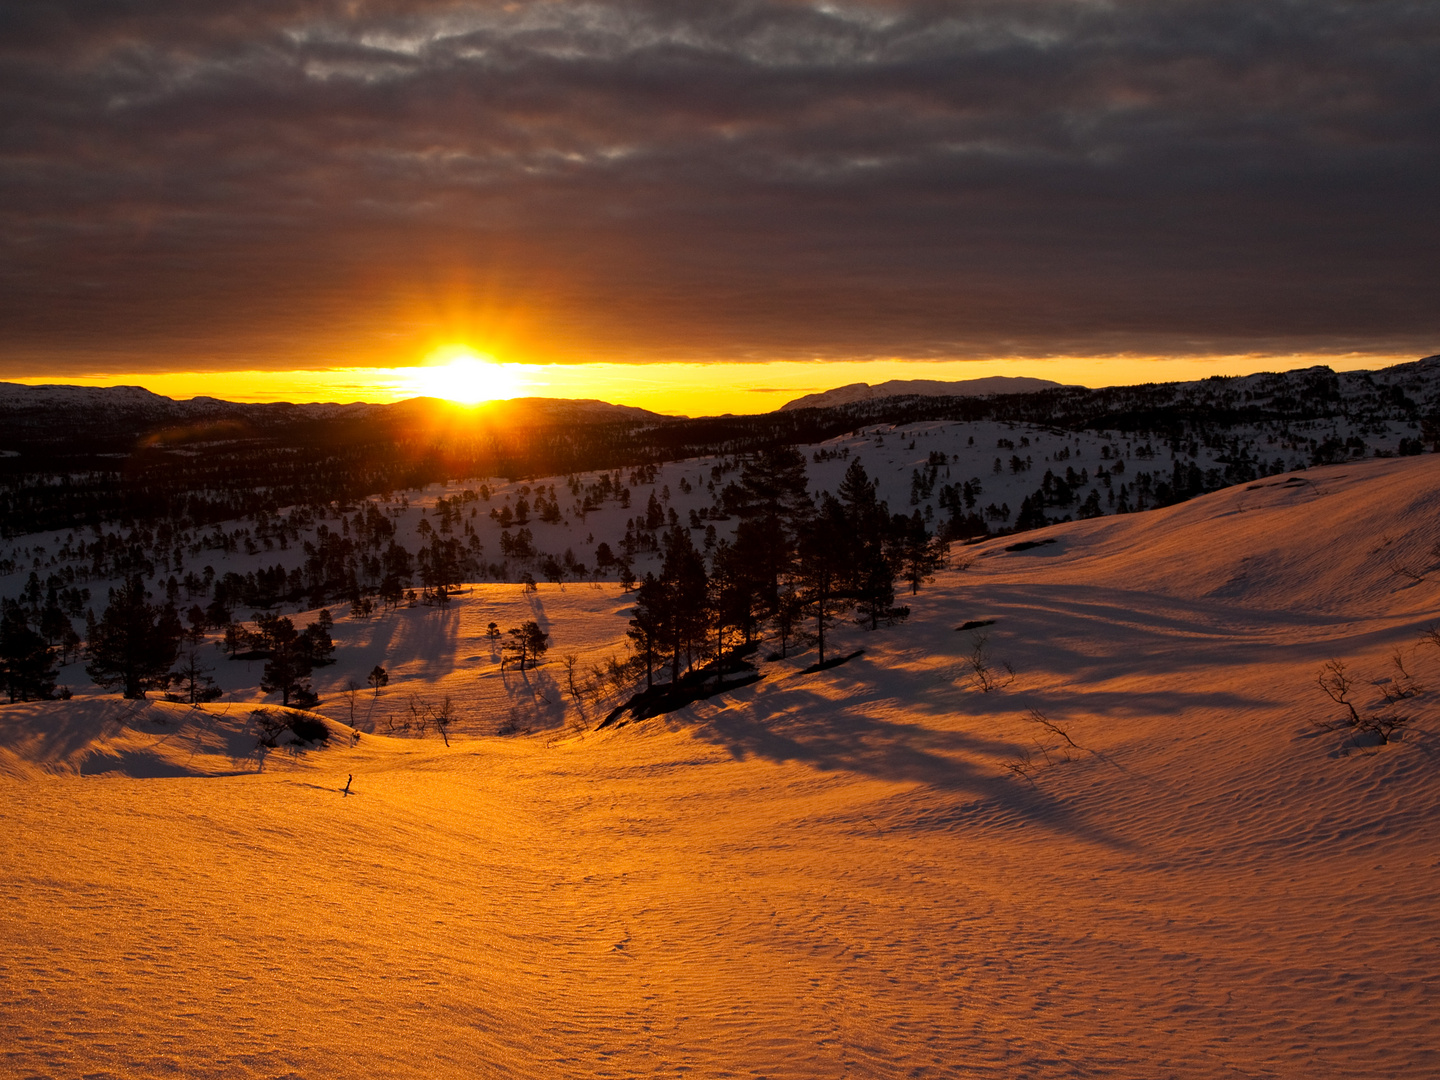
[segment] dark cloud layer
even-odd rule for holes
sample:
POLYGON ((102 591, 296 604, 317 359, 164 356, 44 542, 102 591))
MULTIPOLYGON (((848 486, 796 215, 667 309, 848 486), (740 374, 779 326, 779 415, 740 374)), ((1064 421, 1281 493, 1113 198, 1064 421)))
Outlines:
POLYGON ((162 366, 201 356, 279 363, 409 349, 435 335, 473 333, 548 358, 907 354, 945 356, 1007 351, 1383 348, 1434 350, 1440 323, 1435 252, 1440 245, 1440 5, 1396 0, 1173 0, 804 3, 671 0, 573 3, 35 2, 0 6, 0 365, 13 374, 42 356, 123 355, 162 366))

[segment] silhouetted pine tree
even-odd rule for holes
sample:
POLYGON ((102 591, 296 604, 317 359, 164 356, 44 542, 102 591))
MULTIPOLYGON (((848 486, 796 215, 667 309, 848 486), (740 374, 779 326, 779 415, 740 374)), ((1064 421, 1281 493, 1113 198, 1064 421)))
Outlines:
POLYGON ((722 496, 725 509, 739 517, 734 543, 738 560, 755 582, 760 611, 773 612, 778 595, 780 580, 789 569, 793 557, 800 524, 814 508, 808 493, 808 477, 804 456, 792 446, 781 446, 759 452, 746 461, 738 484, 727 485, 722 496))
POLYGON ((87 652, 90 658, 85 670, 97 685, 107 688, 120 687, 125 698, 142 699, 148 689, 162 689, 168 685, 170 670, 175 661, 182 633, 179 617, 171 604, 161 607, 148 602, 148 595, 140 576, 132 576, 120 588, 110 590, 108 607, 88 634, 87 652))
POLYGON ((639 588, 627 635, 631 641, 635 657, 646 666, 647 690, 653 688, 654 668, 661 659, 661 640, 666 617, 665 608, 665 590, 653 573, 648 573, 639 588))
POLYGON ((10 701, 44 700, 53 697, 56 684, 54 654, 41 635, 30 629, 23 610, 12 601, 6 600, 0 619, 0 676, 10 701))
POLYGON ((260 681, 261 689, 268 693, 279 691, 282 696, 282 705, 289 706, 293 703, 300 707, 309 707, 319 702, 307 681, 313 664, 307 643, 288 617, 266 616, 260 620, 266 648, 269 654, 260 681))
POLYGON ((896 523, 898 536, 897 555, 902 577, 912 588, 912 596, 918 593, 920 585, 933 579, 934 573, 945 562, 948 546, 942 539, 930 535, 920 511, 916 511, 908 520, 897 514, 896 523))
POLYGON ((185 651, 176 670, 171 673, 170 684, 177 692, 166 693, 167 699, 195 704, 212 701, 220 697, 222 692, 212 677, 212 670, 201 658, 198 644, 191 644, 185 651))
POLYGON ((819 663, 824 664, 825 632, 834 622, 836 616, 850 604, 849 589, 853 565, 853 549, 848 532, 849 527, 844 508, 839 501, 827 493, 817 513, 804 522, 799 539, 796 572, 798 590, 805 606, 815 618, 819 663))
POLYGON ((703 558, 693 545, 688 528, 674 525, 665 536, 665 555, 660 581, 664 595, 662 628, 665 652, 671 661, 671 681, 678 684, 682 660, 690 667, 697 651, 703 651, 706 644, 708 623, 707 614, 708 577, 703 558))
POLYGON ((848 571, 840 591, 847 593, 856 601, 864 621, 869 623, 872 630, 877 628, 881 620, 887 619, 894 602, 895 567, 891 561, 889 548, 890 518, 886 505, 878 500, 875 487, 857 457, 850 464, 839 487, 838 498, 843 510, 850 550, 848 571))

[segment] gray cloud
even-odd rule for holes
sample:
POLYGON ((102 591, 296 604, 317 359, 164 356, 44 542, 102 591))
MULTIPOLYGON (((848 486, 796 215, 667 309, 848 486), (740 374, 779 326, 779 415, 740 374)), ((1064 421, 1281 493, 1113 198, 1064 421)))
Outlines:
POLYGON ((1424 2, 1172 2, 551 2, 524 3, 62 3, 7 5, 0 18, 0 366, 13 373, 39 355, 143 357, 161 367, 195 355, 278 363, 423 341, 436 321, 468 319, 508 326, 518 347, 553 358, 899 354, 964 355, 998 351, 1372 347, 1434 350, 1440 103, 1440 10, 1424 2))

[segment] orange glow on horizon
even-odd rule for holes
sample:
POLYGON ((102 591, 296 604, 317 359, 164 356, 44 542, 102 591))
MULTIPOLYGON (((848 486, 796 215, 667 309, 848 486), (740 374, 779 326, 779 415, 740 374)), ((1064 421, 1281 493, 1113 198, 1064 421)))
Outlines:
POLYGON ((242 402, 393 402, 427 395, 470 405, 518 397, 589 398, 674 415, 754 414, 770 411, 800 396, 858 382, 874 384, 897 379, 963 380, 997 375, 1038 377, 1066 384, 1102 386, 1201 379, 1213 375, 1238 375, 1325 365, 1337 370, 1374 369, 1419 358, 1413 355, 1363 354, 1253 354, 1187 357, 1115 356, 941 360, 880 359, 680 362, 540 364, 503 361, 461 344, 437 347, 422 365, 388 367, 320 367, 280 371, 244 370, 88 373, 83 375, 9 376, 8 382, 99 386, 136 385, 179 400, 201 395, 242 402))
POLYGON ((528 381, 515 370, 519 365, 499 363, 492 357, 464 345, 449 345, 436 350, 428 357, 424 366, 412 370, 416 373, 413 377, 423 396, 436 397, 467 405, 519 397, 528 381))

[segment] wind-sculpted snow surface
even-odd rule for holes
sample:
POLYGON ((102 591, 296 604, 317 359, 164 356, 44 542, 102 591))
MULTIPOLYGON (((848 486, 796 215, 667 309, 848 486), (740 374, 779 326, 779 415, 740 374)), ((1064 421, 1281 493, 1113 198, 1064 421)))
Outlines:
POLYGON ((285 721, 308 718, 325 724, 337 737, 350 740, 351 730, 320 714, 271 706, 260 707, 238 703, 194 707, 165 701, 125 701, 107 697, 61 703, 43 702, 12 705, 0 712, 0 776, 16 779, 35 778, 47 774, 76 775, 110 774, 133 778, 226 776, 263 770, 268 756, 275 751, 299 754, 313 748, 280 727, 285 721), (266 720, 281 731, 267 731, 266 720))
MULTIPOLYGON (((0 707, 0 1072, 15 1076, 364 1077, 1432 1077, 1439 1074, 1440 650, 1423 638, 1440 602, 1440 456, 1311 469, 1302 482, 1234 488, 1162 511, 1062 525, 1028 537, 1057 542, 1010 552, 1004 539, 956 551, 956 566, 913 599, 908 623, 872 634, 853 627, 835 649, 866 651, 835 669, 804 675, 813 654, 762 665, 764 681, 615 732, 578 731, 553 660, 527 675, 555 679, 531 737, 389 738, 337 725, 329 743, 246 759, 237 710, 136 706, 107 698, 0 707), (1315 685, 1322 662, 1344 660, 1361 710, 1392 707, 1396 650, 1419 691, 1396 703, 1415 718, 1401 740, 1382 746, 1324 726, 1341 712, 1315 685), (123 748, 175 764, 181 743, 199 748, 189 773, 121 764, 84 776, 123 748), (1008 676, 980 690, 976 658, 1008 676)), ((598 654, 619 645, 623 600, 608 589, 492 586, 461 599, 476 613, 423 639, 436 654, 397 665, 401 688, 503 686, 498 670, 466 661, 485 604, 541 605, 556 636, 598 654)), ((464 608, 389 617, 397 642, 417 619, 461 619, 464 608)))

